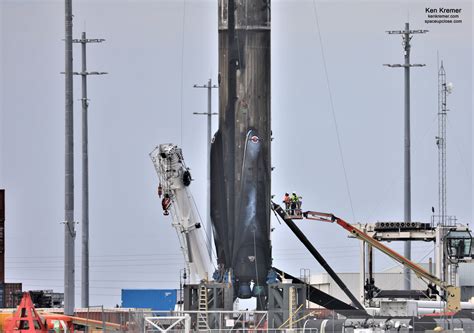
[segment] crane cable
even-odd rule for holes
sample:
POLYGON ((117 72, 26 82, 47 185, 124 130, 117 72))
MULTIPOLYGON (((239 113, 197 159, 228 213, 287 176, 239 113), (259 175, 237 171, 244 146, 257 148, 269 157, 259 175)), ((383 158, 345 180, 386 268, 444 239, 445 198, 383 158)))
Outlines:
POLYGON ((337 137, 338 148, 342 164, 347 192, 354 221, 356 221, 354 209, 349 184, 342 148, 336 115, 334 105, 331 87, 330 85, 329 78, 325 56, 323 44, 319 22, 317 10, 316 6, 316 2, 317 1, 313 0, 313 6, 315 17, 316 28, 320 43, 320 47, 322 59, 323 62, 326 81, 329 97, 333 120, 334 122, 336 135, 337 137))

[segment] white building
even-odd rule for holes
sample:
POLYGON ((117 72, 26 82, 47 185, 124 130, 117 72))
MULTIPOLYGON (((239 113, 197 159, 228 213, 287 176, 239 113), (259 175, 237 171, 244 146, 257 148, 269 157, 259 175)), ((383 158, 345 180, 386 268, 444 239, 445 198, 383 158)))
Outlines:
MULTIPOLYGON (((404 281, 403 268, 400 266, 380 272, 374 273, 375 286, 383 290, 404 290, 404 281)), ((326 273, 311 274, 311 284, 315 287, 346 303, 351 303, 346 294, 342 291, 332 278, 326 273)), ((465 263, 459 265, 459 280, 461 288, 461 297, 462 301, 467 301, 474 296, 474 263, 465 263)), ((360 290, 364 290, 360 280, 360 273, 338 273, 338 275, 346 285, 351 292, 362 301, 363 297, 360 290)), ((413 273, 411 276, 411 285, 413 290, 426 290, 428 286, 413 273)), ((422 264, 426 269, 428 264, 422 264)))

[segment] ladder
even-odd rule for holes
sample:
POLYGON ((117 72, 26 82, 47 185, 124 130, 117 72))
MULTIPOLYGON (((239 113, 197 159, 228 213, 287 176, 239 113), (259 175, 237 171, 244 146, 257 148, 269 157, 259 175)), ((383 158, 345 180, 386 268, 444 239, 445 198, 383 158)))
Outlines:
POLYGON ((297 292, 295 287, 290 287, 289 290, 289 319, 288 328, 291 329, 293 328, 293 316, 294 316, 298 306, 297 301, 297 292))
POLYGON ((201 284, 199 288, 199 311, 197 321, 197 327, 199 331, 208 331, 209 327, 208 326, 207 314, 208 308, 208 290, 206 286, 202 284, 201 284))

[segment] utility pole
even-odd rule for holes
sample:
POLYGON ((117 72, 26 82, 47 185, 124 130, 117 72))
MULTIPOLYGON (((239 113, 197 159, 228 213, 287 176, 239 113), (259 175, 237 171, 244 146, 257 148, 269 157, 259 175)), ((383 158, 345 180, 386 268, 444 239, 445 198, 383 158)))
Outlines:
POLYGON ((106 40, 102 39, 87 39, 84 31, 81 39, 74 39, 72 43, 80 43, 82 46, 82 71, 72 73, 75 75, 80 75, 82 78, 82 139, 82 254, 81 305, 84 309, 89 306, 89 197, 88 174, 88 104, 89 106, 87 95, 87 77, 90 75, 101 75, 108 74, 105 72, 87 72, 86 47, 87 43, 100 43, 106 40))
MULTIPOLYGON (((413 34, 419 34, 428 32, 428 30, 409 30, 409 23, 405 23, 405 28, 402 32, 401 30, 387 31, 388 34, 397 34, 402 35, 402 43, 404 51, 404 64, 383 64, 386 66, 394 68, 395 67, 399 67, 404 68, 404 94, 405 98, 404 127, 404 205, 404 223, 411 222, 411 171, 410 150, 411 146, 410 139, 410 67, 422 67, 426 64, 410 64, 410 50, 411 46, 410 42, 413 34)), ((410 268, 404 268, 404 286, 407 291, 411 289, 410 268)), ((404 245, 404 257, 411 260, 411 241, 406 241, 404 245)))
POLYGON ((73 315, 75 306, 75 253, 74 249, 75 235, 74 208, 74 179, 73 118, 73 61, 72 38, 73 23, 72 4, 72 0, 65 0, 65 215, 64 219, 65 241, 64 274, 64 315, 73 315))
POLYGON ((208 244, 209 257, 210 257, 212 261, 212 246, 211 242, 212 238, 211 229, 212 231, 210 214, 211 210, 210 197, 210 179, 211 175, 210 170, 210 155, 212 136, 212 115, 218 115, 218 113, 212 113, 212 90, 219 87, 216 85, 212 85, 212 81, 211 77, 208 81, 207 85, 194 85, 193 88, 206 88, 208 92, 208 109, 206 113, 195 112, 192 114, 199 115, 207 115, 207 173, 207 210, 206 221, 207 219, 206 228, 206 240, 208 244))

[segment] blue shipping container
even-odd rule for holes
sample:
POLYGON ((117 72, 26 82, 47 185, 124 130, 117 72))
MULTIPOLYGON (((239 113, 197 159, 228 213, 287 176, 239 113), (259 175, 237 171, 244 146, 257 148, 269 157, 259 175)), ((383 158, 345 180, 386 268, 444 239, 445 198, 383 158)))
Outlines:
POLYGON ((151 309, 157 311, 167 311, 174 310, 177 299, 177 289, 122 289, 121 292, 122 307, 127 308, 146 308, 151 309))

